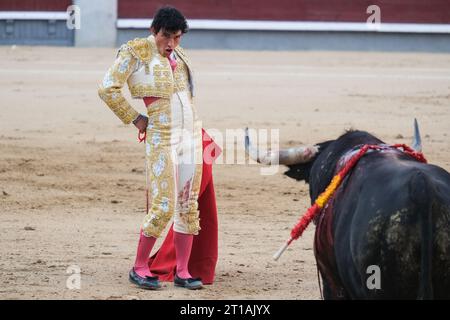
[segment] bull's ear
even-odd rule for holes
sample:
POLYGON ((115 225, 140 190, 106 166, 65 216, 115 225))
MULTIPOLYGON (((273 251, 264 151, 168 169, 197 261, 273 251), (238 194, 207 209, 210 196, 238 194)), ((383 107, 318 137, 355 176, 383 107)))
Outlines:
POLYGON ((317 159, 321 152, 327 148, 330 143, 334 142, 334 140, 330 140, 330 141, 323 142, 316 145, 318 147, 318 151, 315 155, 309 162, 290 165, 288 165, 288 169, 284 174, 289 177, 298 180, 296 181, 300 181, 304 180, 307 184, 309 181, 311 169, 316 159, 317 159))
POLYGON ((288 170, 284 172, 285 175, 298 181, 302 181, 303 180, 307 183, 309 183, 309 178, 311 169, 315 158, 313 158, 310 162, 291 165, 288 165, 288 170))

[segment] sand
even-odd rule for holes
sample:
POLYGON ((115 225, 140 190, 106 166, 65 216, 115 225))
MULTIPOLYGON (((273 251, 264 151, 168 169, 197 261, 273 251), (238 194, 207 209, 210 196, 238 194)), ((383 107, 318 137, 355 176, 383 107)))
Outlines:
MULTIPOLYGON (((28 47, 0 47, 0 299, 321 299, 312 247, 314 225, 309 228, 301 239, 293 243, 278 262, 272 261, 272 255, 289 236, 290 229, 309 205, 308 186, 285 177, 281 167, 275 175, 261 176, 261 166, 253 164, 217 164, 214 173, 220 222, 219 253, 216 282, 202 290, 193 292, 173 287, 172 283, 165 283, 162 291, 151 292, 138 289, 128 282, 127 274, 134 260, 140 224, 145 211, 144 192, 144 145, 138 143, 136 129, 121 123, 97 96, 97 86, 115 55, 115 49, 28 47), (81 289, 67 289, 68 268, 74 265, 81 269, 81 289)), ((425 154, 430 162, 450 171, 450 55, 438 54, 348 52, 278 52, 192 51, 190 56, 196 71, 197 90, 196 105, 206 130, 225 133, 227 129, 279 129, 280 145, 286 147, 336 138, 348 128, 367 130, 388 143, 411 143, 413 117, 420 121, 425 154)), ((133 105, 141 112, 145 111, 142 101, 134 100, 133 105)))

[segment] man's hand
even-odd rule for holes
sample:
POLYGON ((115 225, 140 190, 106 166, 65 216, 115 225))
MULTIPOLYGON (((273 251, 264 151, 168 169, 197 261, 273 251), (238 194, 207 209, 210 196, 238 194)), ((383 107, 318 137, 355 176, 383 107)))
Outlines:
POLYGON ((139 131, 141 133, 145 132, 148 124, 148 117, 147 117, 143 115, 139 115, 133 122, 133 123, 139 131))

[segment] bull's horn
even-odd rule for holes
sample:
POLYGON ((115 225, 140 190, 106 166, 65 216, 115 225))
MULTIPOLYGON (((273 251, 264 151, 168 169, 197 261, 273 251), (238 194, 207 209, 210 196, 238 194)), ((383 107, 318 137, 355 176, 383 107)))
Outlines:
POLYGON ((420 133, 418 124, 417 119, 414 119, 414 136, 412 144, 412 147, 415 151, 420 152, 422 151, 422 145, 420 133))
POLYGON ((309 162, 316 154, 318 151, 318 146, 302 146, 285 149, 277 151, 271 151, 261 155, 261 152, 251 144, 248 132, 248 128, 246 128, 245 133, 245 148, 246 152, 251 158, 259 163, 267 165, 275 164, 290 165, 309 162))

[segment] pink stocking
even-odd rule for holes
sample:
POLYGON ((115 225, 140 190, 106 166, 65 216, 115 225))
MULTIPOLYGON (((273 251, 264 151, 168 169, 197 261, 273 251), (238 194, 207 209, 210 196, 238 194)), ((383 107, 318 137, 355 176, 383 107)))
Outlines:
POLYGON ((191 278, 191 276, 188 270, 188 265, 192 247, 193 239, 193 235, 189 234, 185 234, 174 231, 174 243, 176 252, 177 274, 179 277, 184 279, 191 278))
POLYGON ((151 251, 156 241, 156 237, 147 237, 143 234, 141 229, 139 243, 138 245, 136 258, 134 266, 135 271, 140 277, 152 276, 148 266, 148 259, 151 251))

